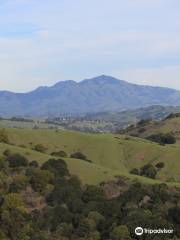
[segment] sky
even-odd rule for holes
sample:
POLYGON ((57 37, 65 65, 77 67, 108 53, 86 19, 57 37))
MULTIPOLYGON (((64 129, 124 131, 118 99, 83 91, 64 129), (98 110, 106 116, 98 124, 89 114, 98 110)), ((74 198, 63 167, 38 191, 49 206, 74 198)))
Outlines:
POLYGON ((113 76, 133 83, 168 87, 180 89, 180 0, 174 0, 92 0, 0 0, 0 90, 7 90, 19 92, 25 92, 30 91, 41 85, 52 85, 59 81, 72 79, 78 81, 104 74, 113 76))

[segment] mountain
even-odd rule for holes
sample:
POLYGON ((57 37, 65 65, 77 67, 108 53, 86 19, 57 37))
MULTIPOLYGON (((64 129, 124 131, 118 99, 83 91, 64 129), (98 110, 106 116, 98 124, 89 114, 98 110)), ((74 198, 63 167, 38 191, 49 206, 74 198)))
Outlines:
POLYGON ((84 80, 79 83, 71 80, 67 81, 61 81, 50 87, 40 87, 33 91, 26 93, 16 93, 5 91, 0 91, 0 115, 3 116, 21 115, 38 116, 45 116, 65 114, 76 114, 93 112, 114 111, 120 111, 128 109, 132 109, 154 105, 165 105, 163 106, 172 105, 180 105, 180 91, 175 90, 173 89, 158 87, 145 86, 133 84, 108 76, 103 75, 101 76, 84 80))

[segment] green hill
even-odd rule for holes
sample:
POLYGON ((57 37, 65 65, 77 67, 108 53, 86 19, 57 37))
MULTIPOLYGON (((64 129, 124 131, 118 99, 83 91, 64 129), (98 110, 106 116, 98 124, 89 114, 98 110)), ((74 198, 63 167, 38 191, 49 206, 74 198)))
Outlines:
POLYGON ((173 134, 177 141, 178 146, 180 142, 180 118, 179 114, 173 114, 169 115, 166 119, 159 121, 140 121, 137 125, 131 126, 128 128, 120 132, 122 133, 143 138, 147 138, 149 136, 153 134, 164 133, 164 134, 169 133, 173 134))
POLYGON ((41 163, 52 157, 50 153, 62 150, 66 152, 69 156, 73 153, 78 152, 82 152, 91 162, 84 161, 80 159, 69 158, 63 158, 67 163, 71 173, 79 176, 84 183, 94 184, 109 180, 118 175, 134 179, 138 178, 142 181, 153 183, 157 181, 163 181, 180 182, 179 170, 180 164, 179 158, 180 154, 180 148, 176 146, 162 146, 143 139, 123 135, 103 134, 85 134, 77 132, 58 130, 45 130, 15 129, 6 129, 10 144, 0 143, 0 155, 5 149, 9 149, 13 152, 22 153, 32 160, 36 160, 41 163), (128 173, 134 168, 140 168, 149 163, 155 165, 161 161, 165 164, 164 168, 159 171, 155 180, 134 175, 128 173), (42 144, 47 149, 45 153, 41 153, 32 149, 38 144, 42 144))

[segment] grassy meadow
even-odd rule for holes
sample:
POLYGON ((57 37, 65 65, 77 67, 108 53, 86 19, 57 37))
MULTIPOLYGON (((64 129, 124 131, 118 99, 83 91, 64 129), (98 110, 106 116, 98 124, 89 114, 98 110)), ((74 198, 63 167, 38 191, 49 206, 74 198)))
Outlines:
POLYGON ((18 152, 24 155, 31 160, 37 160, 40 164, 52 157, 50 153, 63 150, 68 154, 68 158, 63 158, 66 162, 71 173, 79 176, 84 183, 95 184, 112 179, 116 176, 123 176, 132 179, 138 179, 141 181, 149 183, 164 182, 178 183, 180 180, 179 172, 180 164, 179 158, 180 154, 180 148, 175 145, 160 146, 159 144, 155 143, 139 138, 132 137, 124 135, 108 134, 86 134, 72 131, 48 129, 16 129, 10 128, 5 130, 8 136, 10 144, 0 143, 0 154, 2 154, 4 150, 9 149, 14 153, 18 152), (159 171, 155 180, 139 176, 133 175, 129 173, 133 168, 140 168, 149 162, 154 165, 162 161, 165 165, 164 168, 159 171), (87 162, 79 159, 70 158, 70 155, 76 152, 83 152, 91 162, 87 162), (46 147, 46 151, 43 153, 33 150, 34 146, 40 143, 46 147))

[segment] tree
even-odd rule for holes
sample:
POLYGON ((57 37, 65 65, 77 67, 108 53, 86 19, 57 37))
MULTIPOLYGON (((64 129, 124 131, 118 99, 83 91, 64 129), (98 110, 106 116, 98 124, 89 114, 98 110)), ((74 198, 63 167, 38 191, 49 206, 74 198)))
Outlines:
POLYGON ((1 225, 3 228, 5 233, 8 237, 9 238, 13 240, 19 239, 23 239, 22 237, 23 235, 27 235, 29 230, 28 221, 28 213, 24 203, 20 195, 21 194, 14 193, 10 193, 5 196, 3 206, 2 204, 1 225))
POLYGON ((28 176, 30 180, 29 181, 33 189, 38 192, 42 192, 46 190, 47 185, 53 182, 54 176, 50 171, 46 170, 42 170, 37 168, 34 168, 27 171, 27 176, 28 176))
POLYGON ((74 152, 76 153, 71 154, 70 158, 71 156, 71 158, 75 158, 83 160, 87 160, 87 158, 83 153, 79 152, 74 152))
POLYGON ((67 153, 66 152, 61 150, 61 151, 56 152, 52 152, 51 155, 53 156, 62 157, 66 158, 64 157, 68 157, 67 153))
POLYGON ((41 169, 50 171, 51 172, 57 177, 61 177, 69 175, 69 171, 68 170, 67 165, 64 160, 60 159, 56 160, 57 159, 50 159, 44 163, 41 168, 41 169))
POLYGON ((133 168, 130 172, 130 174, 139 175, 140 173, 138 169, 137 168, 133 168))
POLYGON ((9 167, 13 168, 22 167, 26 167, 28 165, 28 161, 27 158, 19 154, 15 154, 7 156, 6 160, 8 161, 9 165, 9 167))
POLYGON ((164 168, 165 164, 162 162, 160 162, 156 164, 156 168, 160 169, 164 168))
POLYGON ((47 151, 47 147, 42 144, 38 144, 34 146, 34 150, 38 151, 43 153, 47 151))
POLYGON ((172 133, 164 133, 166 134, 162 133, 156 133, 158 134, 153 134, 147 137, 148 140, 156 142, 160 144, 172 144, 176 143, 176 139, 172 133))
POLYGON ((13 177, 13 181, 10 185, 9 188, 9 192, 17 192, 21 190, 25 189, 28 184, 28 180, 27 176, 20 174, 22 175, 16 175, 13 177))
POLYGON ((174 208, 170 208, 168 212, 168 214, 172 220, 175 224, 179 224, 180 226, 180 207, 172 207, 174 208))
POLYGON ((114 240, 131 240, 130 234, 128 229, 126 225, 118 225, 120 226, 115 226, 110 234, 111 239, 114 240))
POLYGON ((156 177, 157 171, 155 167, 151 164, 147 164, 143 166, 140 171, 141 175, 144 176, 154 179, 156 177))
POLYGON ((30 167, 36 167, 34 168, 38 167, 38 162, 34 160, 35 161, 31 161, 29 164, 30 167))
POLYGON ((6 157, 11 155, 11 151, 8 149, 6 149, 3 153, 4 157, 5 155, 6 157))
POLYGON ((105 195, 103 190, 101 190, 103 189, 97 186, 87 186, 87 187, 83 194, 82 198, 84 202, 95 201, 100 201, 105 199, 105 195))

